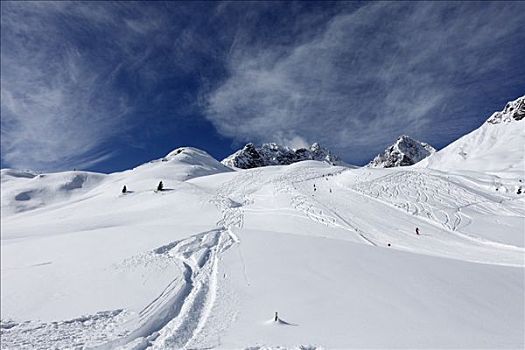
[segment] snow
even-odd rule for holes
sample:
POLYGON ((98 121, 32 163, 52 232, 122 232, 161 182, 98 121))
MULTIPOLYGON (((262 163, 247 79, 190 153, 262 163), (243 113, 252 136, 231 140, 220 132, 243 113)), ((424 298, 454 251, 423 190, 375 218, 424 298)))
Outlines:
MULTIPOLYGON (((525 177, 525 168, 508 167, 507 160, 489 152, 503 152, 503 144, 497 144, 478 157, 493 158, 491 174, 472 165, 446 170, 455 163, 440 156, 424 166, 381 169, 334 166, 318 161, 304 161, 285 166, 271 166, 234 171, 209 156, 206 152, 184 146, 163 158, 123 172, 106 175, 76 171, 41 175, 2 169, 1 292, 1 349, 96 348, 146 349, 185 348, 267 349, 394 348, 524 348, 525 319, 524 283, 525 261, 525 197, 515 191, 525 177), (155 191, 158 181, 163 181, 166 191, 155 191), (274 313, 279 312, 279 321, 273 322, 274 313), (125 184, 130 192, 120 193, 125 184)), ((513 161, 522 161, 524 154, 509 147, 513 161)), ((483 148, 487 138, 467 139, 483 148)), ((516 123, 490 124, 497 128, 516 123)), ((505 136, 518 132, 505 130, 505 136)), ((514 141, 504 143, 514 148, 514 141)))
MULTIPOLYGON (((237 302, 243 311, 227 332, 220 338, 225 348, 241 348, 247 344, 260 344, 291 347, 297 344, 314 344, 329 348, 405 348, 480 347, 483 343, 495 346, 516 346, 521 342, 522 311, 504 312, 510 308, 503 296, 519 302, 523 289, 519 268, 488 266, 401 252, 394 249, 376 248, 345 241, 274 233, 265 231, 247 230, 243 238, 243 252, 249 278, 249 286, 239 274, 236 289, 239 295, 237 302), (275 310, 279 310, 279 315, 297 326, 275 327, 264 322, 275 310)), ((228 258, 235 260, 233 252, 228 258)))

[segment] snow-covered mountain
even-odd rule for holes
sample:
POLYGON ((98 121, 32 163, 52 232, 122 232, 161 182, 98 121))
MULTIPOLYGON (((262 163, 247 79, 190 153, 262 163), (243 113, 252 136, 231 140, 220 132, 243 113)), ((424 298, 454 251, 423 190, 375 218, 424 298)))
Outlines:
POLYGON ((70 171, 58 173, 42 174, 36 174, 29 171, 20 171, 12 169, 1 169, 1 176, 2 189, 1 194, 1 209, 3 215, 13 212, 20 212, 58 203, 80 197, 91 191, 98 185, 105 182, 121 188, 126 184, 130 190, 140 190, 155 189, 159 181, 169 182, 183 181, 196 177, 232 171, 204 151, 190 147, 183 147, 174 150, 164 157, 139 166, 135 169, 109 175, 83 171, 70 171), (130 188, 129 183, 135 184, 130 188))
POLYGON ((341 165, 342 163, 338 157, 325 148, 321 147, 318 143, 313 143, 309 149, 304 148, 294 149, 274 143, 265 143, 260 147, 256 147, 253 143, 248 143, 240 150, 222 160, 222 163, 232 168, 247 169, 272 165, 287 165, 306 160, 311 160, 322 161, 332 165, 341 165))
MULTIPOLYGON (((508 168, 508 159, 497 155, 521 153, 516 137, 507 142, 494 141, 496 156, 488 146, 482 153, 500 173, 486 173, 478 157, 466 158, 482 170, 444 170, 418 166, 440 152, 413 166, 382 169, 331 166, 322 152, 316 153, 318 161, 307 160, 287 165, 233 170, 197 148, 181 147, 162 158, 119 173, 66 172, 43 174, 5 169, 1 173, 1 349, 262 349, 439 348, 524 348, 525 308, 523 276, 525 272, 525 191, 516 191, 525 178, 525 168, 508 168), (164 191, 155 191, 158 181, 164 181, 164 191), (129 192, 120 193, 125 184, 129 192)), ((523 133, 522 107, 502 115, 498 124, 486 123, 484 137, 467 138, 469 156, 494 137, 523 133)), ((273 159, 276 153, 255 151, 259 157, 273 159)), ((257 160, 256 154, 238 159, 257 160)), ((316 146, 307 151, 314 155, 316 146)))
POLYGON ((415 140, 406 135, 402 135, 397 139, 395 143, 390 146, 382 153, 377 155, 367 166, 377 168, 386 168, 412 165, 426 158, 437 151, 429 144, 415 140))
POLYGON ((492 114, 479 128, 453 142, 430 157, 421 162, 418 166, 448 171, 465 170, 480 172, 502 173, 508 175, 509 173, 522 174, 525 170, 525 95, 508 103, 503 110, 492 114))
POLYGON ((525 95, 513 101, 507 103, 503 111, 495 112, 487 121, 487 123, 495 124, 504 123, 508 123, 512 122, 519 121, 525 118, 525 95))

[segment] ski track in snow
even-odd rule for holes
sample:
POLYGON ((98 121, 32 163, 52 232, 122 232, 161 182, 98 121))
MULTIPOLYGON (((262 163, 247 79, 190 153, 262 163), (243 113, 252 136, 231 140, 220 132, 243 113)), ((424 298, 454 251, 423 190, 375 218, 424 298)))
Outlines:
MULTIPOLYGON (((139 263, 146 264, 154 263, 161 265, 168 263, 177 263, 183 274, 172 281, 160 295, 139 313, 139 327, 124 337, 106 344, 103 348, 113 348, 119 345, 123 348, 144 349, 186 348, 198 335, 204 327, 215 301, 217 290, 217 279, 219 256, 234 244, 239 243, 239 237, 233 232, 233 228, 242 228, 244 223, 243 206, 252 202, 247 193, 257 189, 256 180, 260 172, 256 170, 241 173, 234 179, 227 182, 218 188, 215 195, 210 201, 215 204, 221 213, 221 217, 217 224, 217 229, 195 235, 184 240, 172 242, 123 263, 128 266, 139 263)), ((244 277, 248 280, 241 249, 238 249, 244 270, 244 277)))
MULTIPOLYGON (((354 186, 355 190, 364 194, 400 208, 410 214, 424 217, 433 220, 449 230, 456 231, 470 223, 470 219, 460 210, 470 206, 475 206, 482 212, 491 212, 505 210, 503 207, 493 208, 494 200, 481 195, 450 181, 446 181, 438 176, 410 171, 399 171, 371 181, 361 182, 354 186)), ((524 215, 525 213, 506 212, 502 214, 513 215, 524 215)))
MULTIPOLYGON (((517 250, 523 252, 522 248, 507 244, 492 241, 474 235, 461 232, 461 229, 469 225, 472 220, 461 210, 468 207, 475 207, 481 213, 505 215, 525 216, 525 211, 517 212, 498 205, 494 200, 450 181, 446 181, 439 176, 411 171, 398 171, 394 173, 370 181, 362 181, 355 185, 352 189, 367 196, 392 206, 440 225, 445 229, 465 239, 479 243, 505 249, 517 250)), ((499 201, 507 201, 513 199, 503 198, 499 201)))
POLYGON ((198 334, 204 326, 215 300, 219 256, 237 241, 227 228, 221 227, 194 235, 182 240, 171 242, 146 253, 125 260, 118 268, 131 268, 140 264, 147 265, 154 264, 160 267, 176 263, 182 273, 174 278, 160 294, 137 314, 121 310, 103 312, 66 321, 44 323, 33 321, 19 323, 9 320, 2 320, 0 331, 2 336, 1 349, 10 349, 88 348, 99 349, 164 349, 168 348, 179 349, 185 348, 198 334), (129 325, 135 325, 132 330, 128 329, 129 325))
MULTIPOLYGON (((184 274, 188 292, 181 305, 180 310, 176 315, 170 315, 170 320, 163 328, 158 331, 158 336, 152 344, 152 349, 177 348, 185 348, 202 329, 209 315, 215 299, 216 292, 219 255, 230 247, 234 242, 226 228, 221 228, 193 237, 192 241, 179 247, 175 252, 184 266, 185 270, 184 274)), ((154 315, 158 315, 155 310, 154 315)))
MULTIPOLYGON (((103 312, 69 321, 44 323, 30 321, 19 324, 8 320, 2 322, 2 348, 32 348, 45 349, 51 347, 65 348, 128 349, 143 349, 186 348, 203 328, 215 301, 216 293, 219 255, 240 240, 232 229, 243 227, 243 215, 242 206, 251 202, 246 193, 257 190, 256 179, 260 172, 256 170, 243 173, 219 187, 211 201, 218 207, 222 217, 217 223, 217 228, 166 244, 150 251, 131 257, 114 267, 118 269, 128 269, 139 265, 163 269, 176 263, 182 274, 176 276, 157 297, 135 316, 121 310, 109 312, 103 312), (134 329, 126 329, 126 324, 135 324, 134 329)), ((248 280, 241 250, 239 250, 240 258, 244 267, 244 276, 248 280)))
POLYGON ((138 313, 138 326, 126 335, 98 347, 100 349, 111 349, 115 348, 132 349, 146 349, 185 348, 200 331, 204 325, 214 302, 216 290, 219 255, 235 243, 227 228, 222 227, 194 235, 182 240, 171 242, 142 255, 132 259, 133 263, 126 261, 125 266, 129 266, 140 262, 146 264, 156 260, 162 260, 177 264, 182 273, 174 278, 158 297, 138 313))
POLYGON ((286 174, 278 177, 272 181, 277 192, 283 192, 291 195, 291 206, 296 210, 305 214, 310 219, 314 221, 332 227, 341 228, 358 235, 365 243, 377 247, 377 243, 365 232, 349 219, 343 218, 334 210, 316 200, 314 196, 305 194, 298 189, 297 184, 311 180, 320 179, 324 179, 325 177, 338 175, 347 169, 342 168, 335 171, 332 170, 320 175, 318 169, 302 169, 300 173, 296 171, 292 174, 286 174))

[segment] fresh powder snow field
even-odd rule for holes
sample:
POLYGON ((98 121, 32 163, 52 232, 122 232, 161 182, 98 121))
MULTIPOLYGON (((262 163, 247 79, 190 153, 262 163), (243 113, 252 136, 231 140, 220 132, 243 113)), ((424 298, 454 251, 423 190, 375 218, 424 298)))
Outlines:
POLYGON ((362 348, 524 348, 525 320, 524 281, 525 265, 525 119, 515 120, 500 112, 476 130, 415 165, 406 167, 384 168, 334 166, 320 161, 303 161, 289 165, 262 167, 244 170, 227 167, 198 148, 182 147, 162 158, 121 173, 104 174, 79 171, 40 174, 4 168, 1 174, 1 349, 339 349, 362 348), (164 191, 156 191, 158 182, 163 181, 164 191), (120 193, 124 184, 129 192, 120 193))

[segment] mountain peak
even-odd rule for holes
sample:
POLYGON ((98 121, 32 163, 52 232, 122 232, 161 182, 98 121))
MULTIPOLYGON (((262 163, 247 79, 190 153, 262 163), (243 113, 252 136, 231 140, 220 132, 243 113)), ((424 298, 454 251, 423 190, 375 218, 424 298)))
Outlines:
POLYGON ((395 143, 390 146, 382 153, 378 155, 366 166, 380 168, 384 168, 413 165, 418 162, 436 152, 436 151, 431 145, 414 139, 406 135, 402 135, 397 138, 395 143))
POLYGON ((256 147, 253 143, 248 143, 241 149, 223 160, 223 164, 233 168, 247 169, 272 165, 287 165, 305 160, 313 160, 322 161, 334 165, 341 163, 340 159, 327 149, 322 147, 319 143, 314 143, 308 148, 301 148, 295 149, 280 145, 276 143, 263 143, 260 147, 256 147))
POLYGON ((503 110, 498 112, 493 113, 487 120, 486 122, 490 124, 508 123, 511 122, 519 121, 525 118, 525 95, 520 97, 513 101, 508 102, 503 110))
POLYGON ((492 114, 481 126, 448 145, 417 166, 439 169, 443 171, 454 170, 465 170, 489 173, 503 173, 507 176, 516 176, 522 179, 525 166, 525 159, 523 149, 525 142, 525 129, 523 125, 525 118, 525 95, 507 103, 503 110, 492 114))

